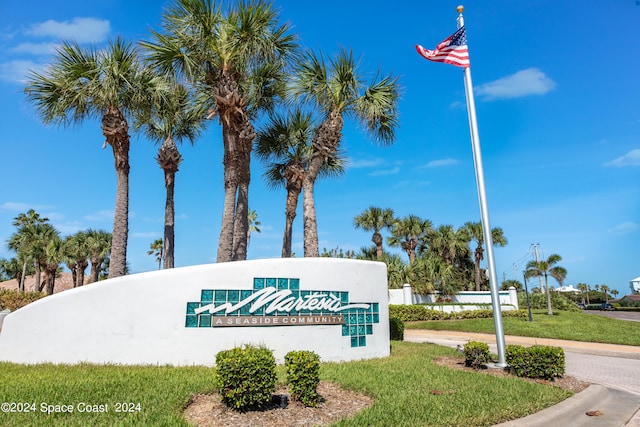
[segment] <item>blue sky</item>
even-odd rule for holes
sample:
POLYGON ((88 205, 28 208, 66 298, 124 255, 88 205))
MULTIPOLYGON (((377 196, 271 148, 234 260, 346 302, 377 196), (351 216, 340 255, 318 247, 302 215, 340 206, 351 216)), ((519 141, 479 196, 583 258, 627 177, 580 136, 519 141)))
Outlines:
MULTIPOLYGON (((633 0, 567 2, 494 0, 468 2, 465 15, 491 226, 502 227, 510 244, 495 250, 498 279, 521 279, 523 267, 532 257, 531 244, 539 244, 541 257, 559 253, 568 272, 566 284, 606 284, 623 295, 629 293, 629 280, 640 275, 640 91, 638 80, 640 28, 640 6, 633 0)), ((456 4, 448 1, 398 2, 392 8, 387 1, 325 1, 312 7, 297 0, 275 0, 282 19, 290 21, 304 46, 332 55, 341 47, 351 48, 367 70, 395 74, 401 82, 400 123, 393 147, 378 147, 352 122, 345 123, 343 142, 350 164, 344 177, 318 182, 316 194, 320 248, 357 249, 371 244, 369 233, 353 229, 353 217, 371 205, 393 208, 397 216, 416 214, 438 225, 480 221, 479 208, 461 68, 425 61, 414 50, 415 43, 430 49, 456 30, 456 4)), ((32 207, 46 217, 65 235, 91 227, 112 231, 115 196, 115 176, 111 149, 101 149, 103 139, 98 121, 67 129, 43 126, 21 91, 26 69, 38 69, 48 62, 54 46, 64 37, 97 44, 119 35, 133 41, 149 38, 149 28, 157 28, 165 1, 95 1, 71 2, 3 2, 0 6, 0 122, 0 151, 3 165, 0 169, 0 257, 11 257, 4 243, 13 231, 12 218, 32 207)), ((184 159, 176 179, 176 265, 181 266, 215 262, 223 199, 221 127, 213 123, 195 146, 181 146, 184 159)), ((155 260, 146 254, 152 241, 162 236, 164 207, 163 174, 154 159, 158 148, 141 136, 132 135, 128 261, 134 273, 156 269, 155 260)), ((251 235, 249 259, 279 257, 284 224, 284 191, 272 191, 263 184, 261 163, 253 160, 250 206, 258 212, 262 232, 251 235)), ((294 253, 302 255, 301 210, 294 225, 294 253)))

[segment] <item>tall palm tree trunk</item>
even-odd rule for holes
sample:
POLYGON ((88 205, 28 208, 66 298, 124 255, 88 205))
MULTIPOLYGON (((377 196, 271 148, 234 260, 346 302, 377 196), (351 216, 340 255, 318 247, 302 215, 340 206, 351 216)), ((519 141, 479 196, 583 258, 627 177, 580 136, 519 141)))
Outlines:
POLYGON ((128 132, 128 124, 122 112, 114 108, 110 108, 104 115, 102 119, 102 130, 107 142, 112 147, 114 156, 117 181, 114 223, 112 235, 111 255, 109 269, 109 278, 119 277, 126 273, 126 263, 128 232, 129 177, 130 166, 129 159, 130 142, 128 132))
POLYGON ((481 291, 481 285, 482 281, 480 275, 480 263, 483 258, 483 251, 482 246, 479 245, 476 249, 474 253, 474 273, 475 291, 481 291))
POLYGON ((382 236, 379 232, 375 231, 371 239, 374 244, 376 248, 376 259, 380 260, 382 258, 383 252, 383 240, 382 236))
POLYGON ((250 178, 250 161, 253 142, 256 136, 252 125, 244 114, 240 114, 237 119, 241 123, 239 135, 239 154, 236 159, 237 163, 236 169, 238 182, 238 191, 235 215, 232 260, 246 260, 247 256, 247 252, 249 229, 249 223, 248 219, 249 211, 249 202, 248 202, 250 178))
POLYGON ((98 258, 92 258, 91 261, 90 283, 94 283, 98 282, 100 267, 104 259, 98 258))
POLYGON ((319 246, 317 230, 316 214, 313 190, 315 180, 310 177, 305 177, 303 184, 303 237, 304 257, 319 257, 319 246))
POLYGON ((300 185, 289 185, 287 189, 286 208, 285 216, 286 218, 283 238, 282 257, 287 258, 292 256, 292 229, 294 220, 296 216, 296 211, 301 190, 300 185))
POLYGON ((335 155, 341 136, 341 132, 343 124, 343 119, 339 111, 332 111, 321 124, 313 138, 313 151, 303 183, 303 207, 304 239, 304 257, 319 257, 319 250, 316 213, 313 192, 316 179, 323 165, 328 158, 335 155))
POLYGON ((223 161, 224 167, 224 187, 225 191, 222 220, 217 255, 217 262, 228 262, 233 260, 233 250, 234 224, 236 216, 236 197, 238 190, 237 175, 236 170, 237 162, 235 161, 236 153, 236 136, 230 127, 223 121, 222 125, 223 129, 224 149, 224 157, 223 161))
POLYGON ((164 269, 174 268, 174 251, 175 229, 175 212, 174 203, 175 171, 171 170, 165 170, 165 179, 166 195, 165 208, 164 231, 163 253, 164 259, 164 269))
POLYGON ((551 298, 550 290, 548 284, 548 276, 545 272, 544 276, 545 278, 545 282, 546 294, 548 311, 548 315, 553 315, 552 309, 551 298))
POLYGON ((88 265, 88 261, 87 263, 86 260, 83 262, 78 263, 77 272, 78 272, 77 281, 77 286, 82 286, 84 285, 85 277, 85 271, 88 265))

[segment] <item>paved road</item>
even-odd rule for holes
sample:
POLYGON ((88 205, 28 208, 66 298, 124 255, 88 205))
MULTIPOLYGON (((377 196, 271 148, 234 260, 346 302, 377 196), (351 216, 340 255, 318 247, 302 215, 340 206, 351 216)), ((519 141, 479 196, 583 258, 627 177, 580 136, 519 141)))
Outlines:
POLYGON ((631 321, 640 322, 640 312, 613 311, 588 310, 583 310, 583 313, 587 314, 598 315, 606 317, 618 319, 631 321))

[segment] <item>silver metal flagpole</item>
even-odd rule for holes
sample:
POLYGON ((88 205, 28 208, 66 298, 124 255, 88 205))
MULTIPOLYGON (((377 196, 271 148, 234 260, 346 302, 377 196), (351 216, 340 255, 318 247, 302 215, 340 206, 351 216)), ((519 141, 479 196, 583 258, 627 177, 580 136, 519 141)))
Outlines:
MULTIPOLYGON (((471 136, 478 194, 481 214, 481 218, 483 233, 486 249, 488 270, 490 274, 490 286, 496 338, 499 362, 495 365, 499 367, 506 367, 505 342, 498 287, 498 283, 493 250, 493 242, 488 210, 485 189, 484 176, 477 123, 475 105, 470 67, 465 67, 463 70, 467 105, 471 136)), ((464 7, 458 5, 457 10, 458 14, 457 23, 458 28, 464 27, 464 18, 462 14, 464 7)))

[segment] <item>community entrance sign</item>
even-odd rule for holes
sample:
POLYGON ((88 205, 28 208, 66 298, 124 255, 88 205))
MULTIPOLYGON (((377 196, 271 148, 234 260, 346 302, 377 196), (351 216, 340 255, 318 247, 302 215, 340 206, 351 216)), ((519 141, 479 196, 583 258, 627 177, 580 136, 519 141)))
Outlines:
POLYGON ((79 363, 84 362, 133 364, 212 365, 219 351, 246 344, 263 345, 272 350, 280 362, 290 350, 313 350, 325 361, 339 361, 388 356, 389 349, 388 295, 385 264, 376 262, 323 258, 273 259, 204 265, 131 275, 92 284, 43 298, 5 317, 0 335, 0 360, 22 363, 79 363))

